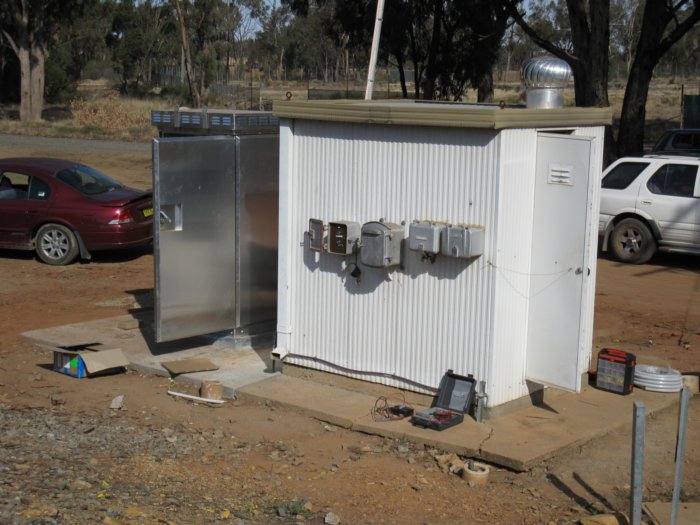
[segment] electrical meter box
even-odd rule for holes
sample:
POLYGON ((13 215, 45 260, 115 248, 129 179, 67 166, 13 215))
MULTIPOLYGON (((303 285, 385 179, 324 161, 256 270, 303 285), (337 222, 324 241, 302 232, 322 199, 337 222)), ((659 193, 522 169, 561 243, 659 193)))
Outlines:
POLYGON ((480 226, 457 226, 449 225, 441 232, 441 252, 443 255, 460 258, 467 258, 476 257, 482 255, 484 250, 484 229, 480 226))
POLYGON ((446 228, 446 224, 439 224, 428 222, 422 222, 416 221, 410 224, 409 231, 409 250, 432 254, 436 254, 440 252, 440 244, 441 232, 446 228))
POLYGON ((402 242, 404 238, 404 230, 403 226, 397 224, 385 222, 369 222, 362 225, 360 259, 363 264, 370 267, 381 268, 395 266, 401 264, 401 254, 402 242))
POLYGON ((318 252, 323 252, 325 245, 325 226, 322 220, 314 219, 310 219, 308 232, 309 242, 309 249, 318 252))
POLYGON ((328 251, 330 253, 340 255, 348 255, 353 253, 356 245, 360 238, 360 233, 361 227, 359 223, 350 221, 338 221, 336 222, 329 222, 328 251))

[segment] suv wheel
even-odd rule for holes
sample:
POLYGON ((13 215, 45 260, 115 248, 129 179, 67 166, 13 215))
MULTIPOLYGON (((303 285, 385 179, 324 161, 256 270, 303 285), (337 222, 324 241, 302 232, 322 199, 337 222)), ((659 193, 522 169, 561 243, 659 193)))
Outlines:
POLYGON ((646 224, 637 219, 631 218, 627 218, 619 222, 615 227, 611 236, 611 249, 615 257, 619 260, 623 262, 635 264, 642 264, 648 262, 656 251, 656 241, 651 231, 646 224))

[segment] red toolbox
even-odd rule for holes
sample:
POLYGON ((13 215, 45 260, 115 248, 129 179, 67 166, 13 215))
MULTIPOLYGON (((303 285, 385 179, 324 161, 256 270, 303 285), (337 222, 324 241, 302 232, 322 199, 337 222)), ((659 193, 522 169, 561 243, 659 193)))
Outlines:
POLYGON ((624 395, 630 394, 633 389, 634 372, 636 359, 634 354, 616 349, 604 348, 598 354, 597 370, 595 378, 595 386, 600 389, 624 395))

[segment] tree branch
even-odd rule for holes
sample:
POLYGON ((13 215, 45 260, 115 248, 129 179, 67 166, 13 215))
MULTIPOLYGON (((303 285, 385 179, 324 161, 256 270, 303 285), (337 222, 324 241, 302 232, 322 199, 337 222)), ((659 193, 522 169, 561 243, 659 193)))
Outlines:
POLYGON ((517 7, 519 0, 501 0, 503 6, 507 12, 523 30, 533 41, 537 45, 554 55, 568 62, 574 61, 578 62, 580 59, 566 50, 553 44, 544 38, 526 22, 522 13, 520 13, 517 7))
POLYGON ((677 24, 675 28, 665 37, 661 39, 658 46, 659 56, 662 56, 691 29, 693 25, 700 21, 700 9, 696 6, 693 10, 692 14, 680 23, 678 23, 677 13, 680 6, 686 2, 684 1, 679 3, 673 11, 673 17, 677 24))
POLYGON ((7 31, 3 29, 2 32, 3 35, 9 44, 10 47, 14 52, 18 57, 19 55, 19 50, 16 44, 11 36, 7 31))

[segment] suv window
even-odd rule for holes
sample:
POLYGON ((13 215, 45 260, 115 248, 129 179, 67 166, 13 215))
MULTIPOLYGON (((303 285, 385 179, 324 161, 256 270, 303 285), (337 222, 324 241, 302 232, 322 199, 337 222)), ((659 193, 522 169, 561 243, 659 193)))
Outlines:
POLYGON ((674 149, 696 149, 700 148, 700 133, 681 132, 676 134, 672 136, 671 145, 674 149))
POLYGON ((644 162, 626 162, 618 165, 606 175, 602 182, 602 187, 609 189, 626 189, 649 164, 644 162))
POLYGON ((647 187, 652 193, 664 195, 688 197, 692 197, 694 193, 695 182, 697 173, 697 166, 689 165, 667 164, 657 170, 647 183, 647 187))
POLYGON ((652 152, 663 153, 677 153, 685 155, 698 155, 700 152, 700 130, 672 130, 665 133, 657 142, 652 149, 652 152))

